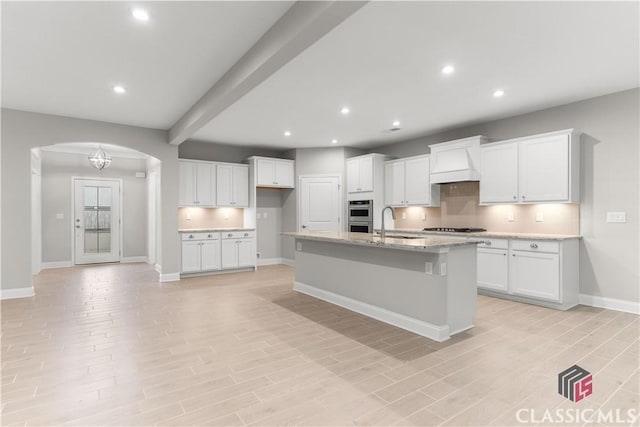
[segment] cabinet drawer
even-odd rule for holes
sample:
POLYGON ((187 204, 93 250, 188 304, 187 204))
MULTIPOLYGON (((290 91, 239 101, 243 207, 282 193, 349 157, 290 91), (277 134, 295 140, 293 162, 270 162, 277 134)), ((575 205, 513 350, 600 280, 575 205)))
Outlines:
POLYGON ((527 251, 538 252, 555 253, 559 253, 559 242, 555 241, 526 240, 513 239, 512 244, 512 249, 515 250, 527 251))
POLYGON ((477 245, 478 248, 483 247, 481 248, 502 249, 508 249, 509 240, 505 239, 485 238, 482 242, 477 245))
POLYGON ((220 232, 198 232, 196 233, 181 233, 181 241, 200 240, 216 240, 220 238, 220 232))
POLYGON ((251 230, 249 231, 241 231, 225 232, 221 232, 222 239, 229 239, 246 238, 250 238, 255 237, 255 231, 251 230))

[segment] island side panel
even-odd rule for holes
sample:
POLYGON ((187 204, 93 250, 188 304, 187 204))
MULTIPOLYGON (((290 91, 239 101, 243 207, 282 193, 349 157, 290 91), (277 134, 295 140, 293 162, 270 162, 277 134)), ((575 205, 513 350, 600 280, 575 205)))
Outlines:
POLYGON ((447 300, 446 277, 438 275, 428 275, 425 271, 425 262, 432 262, 434 266, 447 261, 447 253, 416 252, 309 240, 297 239, 295 244, 302 249, 296 251, 296 282, 294 289, 306 293, 439 341, 449 338, 447 310, 447 300))
POLYGON ((476 246, 458 246, 451 248, 448 255, 447 272, 447 304, 448 322, 451 335, 472 328, 477 310, 477 273, 476 246))

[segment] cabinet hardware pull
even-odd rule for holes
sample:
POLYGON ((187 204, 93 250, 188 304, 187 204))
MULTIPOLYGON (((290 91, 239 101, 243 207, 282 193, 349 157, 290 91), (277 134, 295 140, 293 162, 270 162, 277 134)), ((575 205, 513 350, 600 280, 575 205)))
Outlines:
POLYGON ((488 240, 483 243, 486 243, 484 244, 488 246, 492 245, 492 242, 490 240, 488 240))
POLYGON ((523 201, 525 198, 524 194, 522 197, 523 201))
POLYGON ((532 243, 531 242, 530 247, 536 249, 534 248, 538 248, 538 245, 536 243, 532 243))
POLYGON ((513 198, 513 200, 517 200, 517 196, 514 195, 513 198))
POLYGON ((513 254, 511 255, 514 257, 517 255, 513 254))
POLYGON ((194 235, 189 235, 189 237, 190 239, 194 238, 194 235))
POLYGON ((213 236, 210 234, 208 234, 208 238, 211 238, 213 236))

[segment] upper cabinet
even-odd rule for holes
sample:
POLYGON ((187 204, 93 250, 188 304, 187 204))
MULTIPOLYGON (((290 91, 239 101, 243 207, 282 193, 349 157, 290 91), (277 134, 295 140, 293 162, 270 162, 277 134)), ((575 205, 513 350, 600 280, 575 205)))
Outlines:
POLYGON ((374 155, 366 155, 348 159, 346 163, 347 174, 347 193, 372 192, 374 188, 374 155))
POLYGON ((216 167, 215 163, 203 162, 187 161, 179 160, 179 206, 193 206, 210 207, 216 205, 216 167))
POLYGON ((430 155, 422 155, 409 158, 390 161, 385 162, 385 204, 395 206, 439 206, 439 186, 430 184, 430 155))
POLYGON ((256 186, 261 187, 286 188, 295 188, 294 169, 295 162, 292 160, 272 158, 256 157, 251 158, 255 160, 256 174, 256 186))
POLYGON ((217 166, 217 172, 216 176, 217 180, 217 207, 249 207, 249 170, 247 165, 233 164, 225 164, 219 163, 217 166))
POLYGON ((216 207, 220 206, 243 207, 248 207, 248 165, 184 160, 179 160, 179 206, 216 207))
POLYGON ((504 203, 533 203, 552 202, 579 203, 579 134, 571 130, 561 131, 484 145, 481 148, 481 160, 480 204, 504 203))

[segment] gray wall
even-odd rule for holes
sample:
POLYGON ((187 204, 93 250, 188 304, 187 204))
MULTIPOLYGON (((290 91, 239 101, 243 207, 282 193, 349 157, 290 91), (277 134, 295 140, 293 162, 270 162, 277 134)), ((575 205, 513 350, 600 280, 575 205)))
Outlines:
POLYGON ((247 146, 238 146, 216 143, 211 143, 192 140, 187 140, 179 146, 179 157, 182 159, 228 162, 233 163, 244 163, 247 158, 253 156, 258 156, 283 158, 283 151, 247 146))
POLYGON ((639 238, 639 116, 640 88, 617 93, 514 117, 461 128, 406 142, 371 148, 370 152, 378 152, 398 157, 429 153, 428 144, 481 134, 499 140, 570 128, 575 128, 584 133, 581 139, 581 192, 580 229, 583 236, 580 253, 580 293, 585 294, 638 302, 640 297, 639 261, 640 257, 639 238), (605 223, 606 211, 627 211, 627 224, 605 223))
POLYGON ((42 151, 42 262, 70 261, 73 248, 72 231, 74 216, 72 209, 72 177, 113 178, 122 178, 122 237, 121 248, 123 257, 134 257, 147 256, 147 231, 148 227, 147 210, 147 179, 135 178, 135 172, 146 171, 146 159, 136 159, 114 158, 110 167, 101 171, 96 170, 88 163, 86 155, 42 151), (58 213, 64 214, 64 219, 55 219, 58 213))
POLYGON ((261 259, 281 258, 281 238, 280 233, 282 230, 282 204, 283 194, 293 193, 295 190, 279 189, 257 188, 256 210, 260 218, 256 220, 257 240, 257 250, 260 254, 261 259))
POLYGON ((167 136, 165 131, 50 115, 2 109, 1 203, 3 208, 1 229, 2 263, 0 285, 2 289, 26 288, 32 286, 31 266, 30 187, 30 149, 64 142, 99 142, 125 146, 152 156, 161 161, 161 217, 159 225, 160 235, 157 261, 162 267, 162 273, 178 273, 180 261, 177 230, 178 170, 178 148, 167 143, 167 136))

